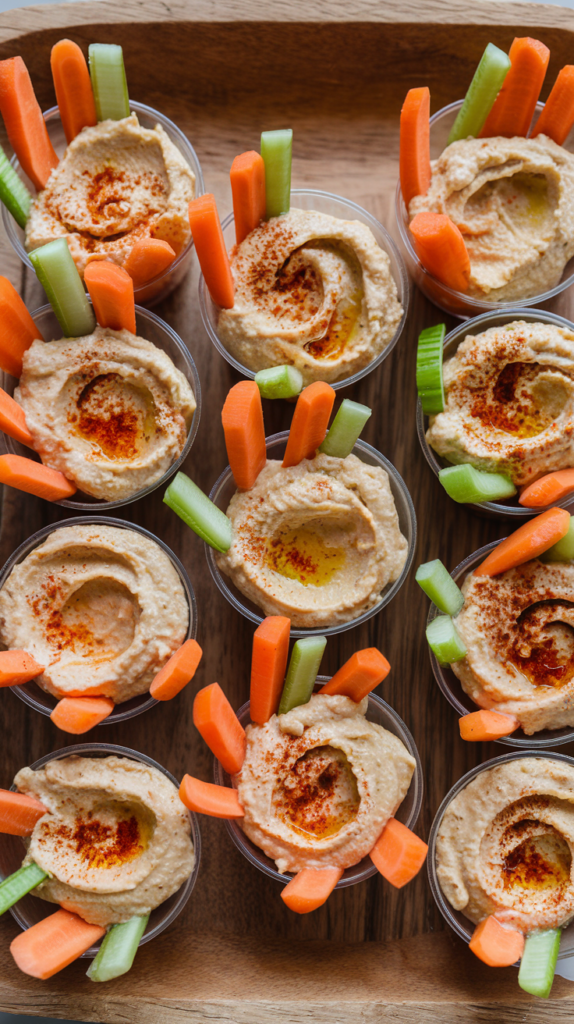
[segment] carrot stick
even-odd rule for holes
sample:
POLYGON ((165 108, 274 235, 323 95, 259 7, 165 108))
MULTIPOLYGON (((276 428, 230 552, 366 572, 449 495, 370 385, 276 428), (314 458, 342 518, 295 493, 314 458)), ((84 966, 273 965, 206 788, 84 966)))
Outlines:
POLYGON ((209 193, 191 201, 189 205, 189 217, 191 232, 202 272, 213 302, 223 308, 232 308, 234 304, 234 286, 233 279, 214 196, 209 193))
POLYGON ((256 228, 265 217, 266 211, 265 170, 265 164, 260 154, 255 151, 250 151, 238 155, 233 161, 230 172, 236 239, 238 246, 250 232, 256 228))
POLYGON ((366 648, 355 653, 318 692, 328 694, 339 694, 347 696, 358 703, 380 683, 386 677, 390 670, 390 664, 377 648, 366 648))
POLYGON ((315 869, 305 868, 298 872, 287 884, 281 892, 281 897, 287 906, 296 913, 303 914, 313 911, 324 904, 336 886, 343 873, 342 869, 334 867, 315 869))
POLYGON ((456 291, 464 292, 468 290, 470 275, 470 260, 463 237, 459 229, 447 215, 430 212, 421 212, 414 217, 409 226, 414 242, 416 252, 424 268, 440 282, 456 291))
POLYGON ((396 888, 401 888, 415 877, 424 863, 428 850, 428 846, 408 828, 394 818, 389 818, 379 838, 370 852, 370 856, 378 871, 396 888))
POLYGON ((549 49, 540 41, 527 37, 514 39, 509 52, 511 66, 480 134, 480 138, 527 136, 547 69, 550 53, 549 49))
POLYGON ((150 687, 150 695, 157 700, 163 701, 170 700, 178 694, 192 679, 201 660, 202 654, 202 647, 193 639, 189 639, 181 646, 156 675, 150 687))
POLYGON ((492 741, 511 734, 519 727, 520 723, 516 717, 490 710, 483 709, 463 716, 459 719, 460 736, 463 740, 472 742, 483 741, 492 741))
POLYGON ((33 977, 43 979, 49 978, 63 969, 83 954, 96 942, 105 935, 106 929, 100 926, 89 924, 77 915, 60 908, 53 914, 45 918, 18 935, 11 943, 10 950, 15 961, 20 970, 33 977))
POLYGON ((73 734, 82 734, 88 731, 109 716, 116 706, 111 698, 103 697, 85 697, 66 697, 60 700, 50 715, 52 722, 62 731, 73 734))
POLYGON ((0 687, 24 684, 40 675, 44 670, 44 666, 39 665, 27 651, 14 649, 0 652, 0 687))
POLYGON ((0 111, 4 120, 10 142, 26 175, 30 178, 37 190, 44 189, 52 170, 58 165, 58 158, 50 141, 40 107, 37 101, 28 71, 20 56, 0 61, 0 111))
POLYGON ((402 107, 400 118, 400 178, 402 195, 407 209, 412 199, 416 196, 426 194, 431 180, 430 151, 430 90, 426 87, 409 90, 402 107))
POLYGON ((222 411, 222 420, 229 463, 237 486, 241 489, 250 489, 254 484, 267 459, 261 394, 256 382, 244 380, 233 386, 228 393, 222 411))
POLYGON ((243 817, 244 812, 235 789, 201 781, 186 774, 183 778, 179 791, 179 797, 186 807, 196 813, 201 813, 218 818, 231 819, 243 817))
POLYGON ((39 801, 25 794, 13 792, 8 790, 0 790, 0 833, 19 836, 26 836, 31 834, 38 820, 47 812, 47 808, 39 801))
POLYGON ((136 333, 134 290, 134 282, 125 269, 108 260, 93 260, 85 267, 84 280, 92 301, 96 318, 100 326, 117 331, 124 329, 134 334, 136 333))
POLYGON ((265 724, 277 710, 283 686, 289 653, 290 619, 283 616, 267 616, 254 633, 251 668, 250 699, 250 716, 252 721, 261 725, 265 724))
POLYGON ((563 499, 574 490, 574 468, 552 472, 542 477, 522 490, 519 499, 520 504, 529 508, 537 508, 546 506, 563 499))
POLYGON ((140 288, 162 274, 176 258, 176 253, 170 244, 163 240, 155 238, 145 238, 136 242, 132 248, 124 264, 124 268, 132 279, 135 288, 140 288))
POLYGON ((20 377, 22 370, 22 359, 24 354, 36 339, 43 340, 42 336, 26 307, 24 302, 11 283, 6 277, 0 276, 0 368, 15 377, 20 377))
POLYGON ((9 395, 4 390, 0 388, 0 429, 6 434, 16 440, 30 447, 34 446, 33 438, 26 424, 25 414, 23 408, 9 395))
POLYGON ((570 523, 570 515, 565 509, 552 508, 524 524, 512 534, 501 542, 474 571, 474 575, 497 575, 537 557, 560 540, 568 531, 570 523))
POLYGON ((246 739, 245 731, 239 722, 236 715, 218 683, 214 683, 197 692, 193 707, 193 722, 214 755, 220 762, 225 771, 232 775, 240 771, 244 760, 246 739))
POLYGON ((52 47, 50 61, 57 103, 68 145, 84 127, 97 125, 96 109, 91 80, 86 60, 82 51, 78 45, 69 39, 62 39, 52 47))
POLYGON ((469 948, 478 958, 488 965, 494 967, 505 967, 514 965, 522 956, 525 941, 523 933, 511 928, 504 927, 493 915, 489 915, 478 924, 469 943, 469 948))
POLYGON ((550 138, 559 145, 563 144, 574 124, 574 65, 566 65, 560 71, 531 135, 532 139, 542 133, 550 138))
POLYGON ((78 489, 62 473, 42 464, 21 456, 9 454, 0 455, 0 482, 50 501, 57 501, 71 497, 78 489))
POLYGON ((292 421, 282 466, 286 467, 298 465, 305 458, 312 459, 325 438, 335 398, 335 391, 331 386, 321 381, 317 381, 303 389, 298 398, 292 421))

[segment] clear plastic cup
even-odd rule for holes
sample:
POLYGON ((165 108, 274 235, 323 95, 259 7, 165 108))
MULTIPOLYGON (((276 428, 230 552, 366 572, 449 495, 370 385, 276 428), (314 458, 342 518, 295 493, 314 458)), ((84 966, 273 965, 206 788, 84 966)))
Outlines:
MULTIPOLYGON (((429 646, 429 655, 434 676, 442 693, 460 716, 479 710, 479 706, 465 693, 460 682, 449 665, 441 666, 429 646)), ((502 745, 533 750, 542 750, 574 741, 574 726, 554 730, 546 729, 531 735, 526 735, 521 728, 510 735, 493 741, 502 745)), ((501 543, 502 538, 486 545, 470 555, 451 572, 452 578, 461 586, 466 576, 482 563, 488 554, 501 543)), ((435 604, 431 603, 426 626, 440 613, 435 604)))
MULTIPOLYGON (((111 501, 105 501, 79 491, 71 498, 58 501, 53 504, 86 511, 108 511, 131 503, 146 496, 166 483, 180 468, 190 451, 198 430, 201 413, 201 387, 198 372, 190 352, 177 333, 164 321, 151 311, 136 306, 136 333, 155 345, 169 356, 176 368, 182 372, 192 389, 196 401, 196 405, 183 450, 178 458, 158 480, 129 496, 111 501)), ((44 305, 31 314, 45 341, 62 339, 63 331, 50 305, 44 305)), ((39 456, 30 448, 0 432, 0 451, 16 454, 40 462, 39 456)), ((18 383, 17 379, 2 371, 0 378, 4 389, 11 397, 18 383)))
MULTIPOLYGON (((472 937, 476 925, 461 912, 454 909, 443 894, 437 875, 436 850, 437 835, 445 812, 452 801, 472 780, 483 772, 497 765, 526 757, 539 757, 565 763, 574 766, 574 758, 562 754, 549 752, 541 755, 535 750, 530 749, 515 753, 510 753, 499 756, 474 768, 460 779, 444 798, 437 812, 430 831, 427 864, 428 873, 431 890, 436 903, 446 922, 459 937, 468 943, 472 937)), ((574 920, 563 930, 559 955, 560 961, 574 955, 574 920)))
MULTIPOLYGON (((300 628, 292 627, 291 637, 302 637, 316 635, 330 636, 343 632, 362 624, 378 613, 395 597, 405 580, 413 560, 416 543, 416 516, 413 502, 402 478, 394 466, 380 453, 359 439, 351 452, 367 465, 381 468, 388 473, 389 483, 397 511, 401 533, 407 540, 408 546, 405 564, 398 578, 384 589, 379 602, 357 618, 329 627, 300 628)), ((258 626, 265 617, 261 610, 236 588, 230 578, 221 573, 216 563, 214 550, 207 543, 205 546, 208 564, 213 578, 219 590, 232 606, 246 618, 258 626)), ((237 489, 231 469, 228 465, 214 485, 209 496, 217 507, 226 513, 230 502, 237 489)), ((283 459, 289 431, 284 431, 266 438, 267 459, 283 459)))
MULTIPOLYGON (((399 715, 379 697, 370 693, 367 719, 383 727, 400 739, 416 762, 415 768, 409 789, 395 816, 402 823, 410 829, 414 826, 419 816, 423 794, 423 774, 421 760, 412 735, 399 715)), ((235 820, 227 819, 226 826, 233 843, 252 864, 268 876, 275 879, 284 885, 294 876, 288 873, 280 874, 274 862, 248 838, 235 820)), ((340 889, 363 881, 377 874, 377 869, 370 857, 366 856, 358 863, 346 869, 336 887, 340 889)), ((217 785, 232 786, 233 782, 218 760, 214 758, 214 778, 217 785)), ((237 712, 238 719, 244 727, 251 723, 249 700, 237 712)), ((318 675, 315 687, 315 692, 328 682, 331 677, 318 675)))
MULTIPOLYGON (((153 129, 159 124, 183 157, 195 175, 195 196, 203 195, 204 185, 202 171, 198 158, 190 142, 177 126, 164 115, 150 107, 130 100, 130 111, 136 114, 142 128, 153 129)), ((135 301, 140 305, 154 305, 166 298, 185 277, 191 265, 193 246, 191 237, 186 246, 166 270, 144 285, 135 289, 135 301)), ((5 206, 1 203, 3 224, 11 245, 23 263, 33 271, 32 265, 24 245, 25 234, 5 206)), ((58 106, 49 109, 43 115, 50 139, 58 157, 63 155, 67 145, 58 106)), ((34 186, 22 170, 15 154, 10 162, 31 192, 35 194, 34 186)))
MULTIPOLYGON (((503 326, 514 321, 524 321, 528 323, 540 322, 554 325, 574 331, 574 323, 545 310, 521 308, 513 308, 494 313, 486 313, 460 324, 446 336, 443 349, 443 361, 454 355, 459 346, 468 335, 478 336, 490 328, 503 326)), ((516 525, 552 507, 561 507, 574 511, 574 493, 553 505, 537 508, 525 508, 518 503, 518 495, 512 499, 502 499, 498 501, 486 501, 478 503, 468 503, 465 507, 472 509, 487 518, 500 519, 512 518, 519 521, 516 525)), ((417 402, 416 420, 418 439, 427 462, 437 478, 441 469, 452 464, 437 454, 427 443, 428 416, 423 413, 420 397, 417 402)))
MULTIPOLYGON (((160 538, 138 525, 107 516, 90 516, 67 519, 45 527, 33 535, 16 549, 6 562, 0 573, 0 591, 4 585, 14 566, 22 562, 27 555, 41 544, 56 530, 79 525, 106 525, 138 533, 157 544, 168 556, 180 580, 188 606, 188 626, 185 640, 197 637, 197 606, 194 592, 191 582, 183 565, 173 552, 160 538)), ((25 684, 12 686, 11 690, 32 709, 46 716, 50 716, 59 699, 44 690, 33 680, 25 684)), ((158 703, 148 692, 141 694, 115 706, 113 712, 97 726, 114 725, 143 713, 158 703)))
MULTIPOLYGON (((438 281, 424 268, 415 251, 409 231, 409 217, 402 195, 399 181, 396 188, 395 207, 396 218, 407 268, 411 276, 424 295, 445 312, 461 319, 475 317, 485 312, 533 306, 539 307, 561 293, 574 282, 574 257, 566 266, 560 283, 555 287, 540 294, 511 301, 491 301, 472 297, 452 289, 438 281)), ((430 118, 430 140, 431 160, 437 159, 447 146, 448 136, 463 102, 459 100, 443 108, 430 118)), ((572 134, 566 139, 565 148, 574 153, 572 134)), ((534 125, 544 105, 538 102, 533 120, 534 125)))
MULTIPOLYGON (((169 927, 182 911, 190 897, 196 882, 201 858, 201 840, 198 820, 193 812, 187 811, 190 821, 191 837, 195 853, 195 861, 192 873, 176 892, 151 912, 149 920, 138 946, 143 945, 158 936, 169 927)), ((44 756, 31 765, 32 770, 39 770, 51 761, 58 760, 74 755, 93 758, 113 756, 124 757, 156 769, 164 775, 179 789, 179 783, 166 769, 146 755, 122 746, 100 743, 87 743, 69 746, 44 756)), ((55 912, 57 906, 30 893, 18 901, 9 911, 22 929, 26 930, 55 912)), ((25 854, 25 846, 21 837, 3 834, 0 839, 0 881, 19 869, 25 854)), ((98 951, 101 941, 82 954, 82 958, 94 959, 98 951)))
MULTIPOLYGON (((383 351, 369 363, 350 377, 331 383, 333 389, 339 389, 356 383, 381 364, 395 347, 403 331, 408 312, 410 296, 409 280, 404 263, 397 247, 384 227, 368 212, 350 200, 319 190, 291 190, 291 207, 308 211, 316 211, 345 220, 357 220, 367 225, 372 232, 379 247, 386 252, 390 260, 391 273, 396 285, 398 298, 403 308, 403 314, 393 337, 383 351)), ((240 374, 253 380, 256 372, 241 364, 227 349, 219 338, 217 328, 220 310, 212 301, 202 274, 199 283, 199 297, 201 313, 205 328, 215 348, 240 374)), ((236 243, 234 218, 232 213, 221 223, 226 248, 229 252, 236 243)))

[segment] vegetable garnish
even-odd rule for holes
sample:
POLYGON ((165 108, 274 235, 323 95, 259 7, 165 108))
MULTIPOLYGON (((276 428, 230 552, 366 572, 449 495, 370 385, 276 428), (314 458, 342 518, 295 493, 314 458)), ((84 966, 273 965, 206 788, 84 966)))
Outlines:
POLYGON ((50 717, 55 726, 66 733, 77 735, 83 734, 97 725, 111 714, 115 706, 114 702, 111 698, 100 696, 86 696, 84 697, 67 697, 60 699, 51 713, 50 717))
POLYGON ((154 678, 149 690, 150 696, 157 700, 164 701, 171 700, 189 683, 194 676, 202 657, 202 647, 193 639, 189 639, 176 651, 154 678))
POLYGON ((290 204, 292 151, 292 141, 293 133, 291 129, 261 132, 261 154, 265 167, 266 218, 269 219, 290 211, 290 204))
POLYGON ((196 813, 202 813, 212 817, 227 819, 239 818, 244 816, 243 809, 239 802, 237 791, 233 788, 204 782, 186 774, 183 778, 179 790, 179 797, 186 807, 196 813))
POLYGON ((242 380, 231 388, 225 400, 221 415, 229 464, 238 488, 245 490, 252 488, 267 459, 261 394, 255 381, 242 380))
POLYGON ((540 555, 541 562, 566 562, 574 560, 574 518, 571 516, 568 530, 564 537, 555 544, 540 555))
POLYGON ((178 472, 167 488, 163 500, 202 539, 216 550, 223 552, 228 550, 232 542, 232 525, 230 520, 200 489, 185 473, 178 472))
POLYGON ((400 177, 401 189, 406 209, 415 196, 426 194, 431 180, 430 151, 430 92, 427 87, 410 89, 402 106, 400 118, 400 177))
POLYGON ((87 264, 84 275, 85 284, 90 295, 98 324, 102 327, 117 331, 124 329, 134 334, 136 333, 134 286, 133 280, 124 268, 108 260, 94 260, 87 264))
POLYGON ((545 134, 560 146, 564 143, 574 124, 574 65, 566 65, 561 70, 532 132, 530 137, 534 138, 541 134, 545 134))
POLYGON ((468 290, 470 275, 470 260, 463 237, 457 225, 446 214, 422 212, 416 215, 410 223, 409 229, 413 238, 416 252, 424 268, 441 283, 456 291, 464 293, 468 290))
POLYGON ((0 883, 0 916, 44 880, 49 875, 34 862, 22 867, 0 883))
POLYGON ((477 503, 513 497, 518 491, 510 478, 500 473, 492 473, 478 470, 468 463, 458 465, 445 467, 439 471, 439 480, 449 496, 458 503, 477 503))
POLYGON ((10 950, 17 966, 27 975, 45 980, 63 969, 79 957, 104 936, 106 929, 100 926, 88 924, 79 916, 64 909, 60 909, 19 934, 11 943, 10 950))
POLYGON ((469 943, 469 948, 478 958, 488 965, 494 967, 502 967, 511 966, 521 958, 524 947, 524 933, 510 927, 503 926, 493 915, 489 915, 478 924, 469 943))
POLYGON ((95 326, 95 317, 86 295, 82 281, 65 238, 60 237, 29 253, 29 257, 62 329, 65 337, 78 337, 91 334, 95 326))
POLYGON ((218 682, 199 690, 195 697, 193 707, 193 722, 211 751, 229 775, 237 774, 241 769, 244 760, 246 740, 245 731, 218 682))
POLYGON ((284 714, 296 707, 308 703, 311 697, 321 661, 327 642, 327 638, 323 636, 316 636, 299 639, 294 645, 279 705, 278 714, 284 714))
POLYGON ((124 64, 122 47, 114 44, 96 44, 89 45, 89 70, 91 78, 98 121, 111 120, 120 120, 129 116, 129 95, 124 64))
POLYGON ((301 391, 303 384, 303 378, 301 372, 296 368, 289 365, 282 365, 268 368, 257 372, 255 376, 255 382, 259 388, 262 397, 268 399, 288 398, 297 396, 301 391))
POLYGON ((417 389, 421 402, 423 413, 427 415, 435 415, 444 411, 445 401, 443 378, 443 346, 446 330, 445 324, 439 324, 432 327, 426 328, 419 334, 417 350, 416 379, 417 389))
POLYGON ((562 932, 561 928, 532 931, 526 937, 519 970, 518 979, 519 986, 525 991, 541 998, 548 998, 552 987, 560 945, 562 932))
POLYGON ((471 742, 484 742, 493 741, 513 733, 519 726, 519 720, 514 716, 486 709, 482 709, 463 716, 459 719, 460 736, 463 740, 471 742))
POLYGON ((0 455, 0 482, 49 501, 54 502, 70 498, 76 493, 77 487, 66 478, 64 474, 45 465, 22 456, 11 454, 0 455))
POLYGON ((331 386, 321 381, 315 381, 304 389, 298 398, 292 420, 282 465, 285 468, 297 465, 305 458, 312 459, 325 438, 335 398, 335 391, 331 386))
POLYGON ((35 95, 28 71, 20 56, 0 61, 0 109, 9 139, 25 174, 29 177, 38 191, 44 189, 52 170, 58 165, 58 158, 51 143, 41 110, 35 95))
POLYGON ((66 139, 68 144, 75 138, 84 127, 94 126, 97 122, 96 108, 91 79, 86 60, 82 51, 76 43, 68 39, 62 39, 52 47, 50 61, 57 103, 66 139))
POLYGON ((24 409, 6 392, 0 388, 0 428, 4 433, 23 444, 33 448, 33 438, 26 424, 26 419, 24 409))
POLYGON ((440 559, 435 559, 419 566, 416 573, 415 578, 424 592, 434 603, 440 611, 448 615, 456 616, 464 604, 464 595, 440 559))
POLYGON ((169 242, 156 238, 143 238, 136 242, 130 251, 124 264, 124 268, 132 279, 135 288, 141 288, 166 271, 176 258, 176 254, 169 242))
POLYGON ((467 655, 467 650, 458 633, 452 619, 449 615, 439 615, 429 623, 426 629, 427 642, 441 665, 446 665, 463 659, 467 655))
POLYGON ((27 651, 12 649, 0 652, 0 687, 16 685, 21 685, 35 678, 43 672, 44 666, 39 665, 27 651))
POLYGON ((505 539, 489 554, 481 565, 474 570, 474 575, 497 575, 537 557, 564 537, 570 528, 571 517, 567 511, 559 508, 553 508, 543 513, 519 527, 515 532, 505 539))
POLYGON ((284 682, 289 651, 290 619, 284 616, 267 616, 254 632, 251 667, 250 698, 250 716, 252 721, 263 726, 277 710, 284 682))
POLYGON ((190 227, 197 255, 207 288, 214 303, 223 308, 232 308, 234 304, 234 284, 215 199, 212 194, 206 194, 189 202, 189 215, 190 227))
POLYGON ((380 874, 396 888, 401 888, 417 875, 425 861, 428 851, 428 845, 403 824, 392 816, 387 822, 379 838, 369 855, 380 874))
POLYGON ((323 443, 319 447, 319 451, 329 456, 343 459, 350 455, 366 423, 372 414, 372 410, 366 406, 352 401, 348 399, 344 399, 336 414, 323 443))
POLYGON ((549 49, 540 41, 527 37, 514 39, 509 54, 511 65, 498 96, 480 134, 480 138, 527 136, 547 69, 550 53, 549 49))
POLYGON ((14 169, 11 165, 2 148, 0 146, 0 200, 7 208, 21 228, 25 228, 32 200, 31 194, 14 169))
POLYGON ((281 897, 286 905, 296 913, 303 914, 311 912, 324 904, 336 886, 343 873, 342 869, 333 867, 315 869, 311 868, 305 868, 299 871, 287 884, 281 891, 281 897))
POLYGON ((523 488, 519 498, 519 503, 528 508, 541 508, 562 500, 574 491, 574 468, 568 468, 549 473, 523 488))
POLYGON ((11 283, 6 277, 0 276, 0 368, 15 377, 20 377, 22 370, 22 359, 24 353, 36 339, 43 340, 42 336, 22 299, 11 283))
POLYGON ((21 836, 26 836, 31 834, 38 820, 47 813, 47 809, 40 801, 25 794, 6 790, 0 790, 0 833, 21 836))
POLYGON ((105 936, 95 957, 86 973, 93 982, 104 982, 120 976, 128 972, 133 964, 139 944, 147 925, 149 919, 149 915, 135 916, 126 922, 112 925, 105 936))
POLYGON ((448 145, 456 141, 470 136, 478 137, 483 127, 511 66, 510 57, 492 43, 488 43, 476 71, 448 138, 448 145))
POLYGON ((384 680, 390 671, 391 666, 387 660, 377 648, 367 648, 354 653, 326 684, 320 689, 319 693, 326 694, 340 694, 351 698, 355 703, 359 703, 363 699, 384 680))
POLYGON ((233 206, 236 240, 238 245, 258 226, 265 217, 266 212, 265 164, 262 156, 254 151, 249 151, 236 156, 230 169, 230 179, 233 201, 233 206))

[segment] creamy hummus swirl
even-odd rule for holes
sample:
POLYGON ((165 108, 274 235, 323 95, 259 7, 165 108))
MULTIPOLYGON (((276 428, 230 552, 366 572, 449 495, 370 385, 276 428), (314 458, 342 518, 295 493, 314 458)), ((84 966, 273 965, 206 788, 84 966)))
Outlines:
POLYGON ((389 818, 394 815, 407 793, 416 763, 400 740, 382 727, 366 719, 368 697, 358 704, 346 696, 314 694, 309 702, 283 715, 273 715, 264 726, 250 724, 246 729, 247 741, 245 758, 241 772, 236 777, 239 799, 246 815, 239 823, 247 836, 275 862, 280 872, 297 872, 305 868, 337 867, 344 869, 357 863, 370 852, 389 818))
POLYGON ((491 914, 522 931, 562 927, 574 917, 574 882, 572 867, 574 848, 574 768, 566 763, 542 757, 526 757, 500 764, 481 772, 458 793, 447 807, 438 831, 436 846, 437 874, 442 891, 452 906, 476 923, 491 914))
POLYGON ((57 697, 96 695, 109 696, 118 704, 147 691, 156 673, 186 639, 189 618, 188 605, 181 582, 167 554, 153 541, 136 531, 104 525, 73 525, 57 529, 13 568, 0 592, 0 643, 3 648, 27 650, 45 670, 35 681, 45 690, 57 697))
POLYGON ((90 923, 105 926, 126 921, 134 915, 146 915, 179 889, 192 872, 195 860, 189 817, 173 783, 156 768, 123 757, 87 758, 72 755, 52 762, 37 771, 24 767, 13 780, 19 791, 40 800, 49 810, 36 824, 29 840, 24 865, 34 861, 51 876, 34 889, 34 894, 79 915, 90 923))
POLYGON ((319 212, 293 209, 260 225, 230 254, 235 287, 234 308, 220 311, 217 330, 222 343, 242 364, 255 371, 276 365, 291 364, 300 370, 306 384, 318 379, 330 382, 341 380, 364 368, 389 344, 397 329, 402 313, 387 254, 379 247, 370 229, 360 221, 343 220, 319 212))

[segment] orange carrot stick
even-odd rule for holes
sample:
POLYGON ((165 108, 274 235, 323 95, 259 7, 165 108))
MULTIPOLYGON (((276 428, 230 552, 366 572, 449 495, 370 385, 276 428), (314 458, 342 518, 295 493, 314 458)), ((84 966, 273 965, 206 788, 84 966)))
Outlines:
POLYGON ((543 133, 559 145, 563 144, 574 124, 574 65, 566 65, 559 73, 538 120, 531 134, 532 139, 543 133))
POLYGON ((0 482, 50 501, 57 501, 71 497, 78 489, 62 473, 42 464, 21 456, 9 454, 0 455, 0 482))
POLYGON ((157 674, 150 687, 150 695, 157 700, 163 701, 170 700, 178 694, 192 679, 202 658, 202 647, 193 639, 189 639, 180 647, 157 674))
POLYGON ((93 260, 85 267, 84 280, 92 301, 97 321, 100 326, 117 331, 124 329, 136 334, 134 287, 133 279, 123 268, 108 260, 93 260))
POLYGON ((459 229, 447 215, 430 212, 421 212, 414 217, 408 227, 413 237, 415 250, 424 268, 440 282, 456 291, 464 292, 468 290, 470 275, 470 260, 463 237, 459 229))
POLYGON ((234 286, 233 279, 214 196, 209 193, 191 201, 189 205, 189 216, 191 232, 202 272, 213 302, 223 308, 232 308, 234 304, 234 286))
POLYGON ((47 812, 47 808, 39 801, 25 794, 0 789, 0 833, 21 836, 26 836, 31 834, 38 820, 47 812))
POLYGON ((244 730, 224 693, 218 683, 214 683, 197 692, 193 707, 193 722, 214 755, 220 762, 225 771, 232 775, 240 771, 244 760, 246 739, 244 730))
POLYGON ((287 906, 296 913, 303 914, 313 911, 324 904, 336 886, 343 873, 342 869, 334 867, 315 869, 305 868, 298 872, 287 884, 281 892, 281 897, 287 906))
POLYGON ((140 288, 162 274, 176 258, 176 253, 170 244, 164 240, 153 238, 145 238, 136 242, 132 248, 124 264, 124 268, 132 279, 135 288, 140 288))
POLYGON ((569 531, 570 515, 565 509, 553 508, 527 522, 493 549, 481 565, 474 570, 474 574, 492 576, 497 575, 537 557, 560 540, 569 531))
POLYGON ((430 90, 426 87, 409 90, 402 107, 400 118, 400 178, 402 195, 407 209, 413 197, 426 194, 431 180, 430 151, 430 90))
POLYGON ((561 500, 574 490, 574 468, 552 472, 542 477, 522 490, 519 499, 520 504, 529 508, 540 508, 561 500))
POLYGON ((335 391, 331 386, 321 381, 317 381, 303 389, 298 398, 293 416, 282 467, 296 466, 304 459, 312 459, 325 438, 335 398, 335 391))
POLYGON ((41 333, 34 322, 23 301, 11 283, 6 277, 0 276, 0 368, 15 377, 20 377, 22 370, 22 359, 24 354, 36 339, 43 340, 41 333))
POLYGON ((378 871, 396 888, 401 888, 415 877, 424 863, 428 850, 428 846, 408 828, 394 818, 389 818, 379 838, 371 851, 370 856, 378 871))
POLYGON ((26 424, 26 418, 23 408, 9 395, 4 390, 0 388, 0 428, 5 434, 26 445, 33 447, 33 438, 26 424))
POLYGON ((261 394, 255 381, 244 380, 233 386, 228 393, 222 411, 222 420, 229 463, 238 489, 250 489, 254 484, 267 459, 261 394))
POLYGON ((20 56, 0 61, 0 111, 4 120, 10 142, 26 175, 30 178, 37 190, 44 189, 52 170, 58 165, 58 158, 50 141, 45 123, 35 95, 28 71, 20 56))
POLYGON ((106 929, 100 926, 89 924, 77 915, 60 908, 53 914, 45 918, 18 935, 11 943, 10 950, 15 961, 20 970, 33 977, 43 979, 49 978, 63 969, 79 957, 105 935, 106 929))
POLYGON ((511 928, 503 926, 494 916, 490 915, 478 924, 469 943, 469 948, 478 958, 488 965, 494 967, 504 967, 511 966, 521 959, 525 941, 523 933, 511 928))
POLYGON ((83 734, 97 725, 111 714, 115 706, 114 702, 111 698, 103 697, 89 697, 66 697, 61 699, 51 713, 50 717, 53 723, 62 731, 73 734, 83 734))
POLYGON ((227 819, 239 818, 244 816, 244 812, 235 789, 204 782, 186 774, 183 778, 179 791, 180 798, 186 807, 196 813, 202 813, 212 817, 227 819))
POLYGON ((527 136, 547 69, 550 53, 549 49, 540 41, 527 37, 514 39, 509 52, 511 66, 480 134, 480 138, 527 136))
POLYGON ((265 217, 266 207, 265 178, 265 164, 260 154, 255 151, 250 151, 238 155, 233 161, 230 172, 236 239, 238 246, 249 233, 256 228, 265 217))
POLYGON ((254 633, 251 668, 250 701, 250 716, 252 721, 261 725, 265 724, 277 710, 283 686, 289 651, 290 619, 283 616, 267 616, 254 633))
POLYGON ((44 666, 39 665, 27 651, 14 649, 0 652, 0 687, 16 685, 22 685, 40 675, 44 670, 44 666))
POLYGON ((514 716, 490 710, 483 709, 463 716, 459 719, 460 736, 463 740, 472 742, 485 741, 492 741, 511 734, 519 727, 519 720, 514 716))
POLYGON ((96 109, 91 80, 86 60, 82 51, 78 45, 69 39, 62 39, 52 47, 50 61, 57 103, 68 145, 84 127, 97 125, 96 109))
POLYGON ((347 696, 358 703, 380 683, 386 677, 390 670, 390 664, 377 648, 368 648, 356 652, 351 657, 318 692, 328 694, 339 694, 347 696))

